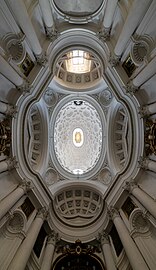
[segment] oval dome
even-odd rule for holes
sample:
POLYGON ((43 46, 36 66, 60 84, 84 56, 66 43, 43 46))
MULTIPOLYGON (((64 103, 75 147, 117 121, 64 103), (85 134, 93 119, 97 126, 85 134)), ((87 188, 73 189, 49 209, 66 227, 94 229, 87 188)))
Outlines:
POLYGON ((86 173, 90 171, 94 168, 98 161, 100 156, 103 142, 103 138, 102 133, 103 129, 99 113, 93 105, 87 101, 83 100, 72 100, 61 107, 56 116, 55 120, 56 121, 52 123, 53 127, 53 138, 51 144, 53 143, 53 146, 56 158, 59 163, 64 170, 74 175, 80 175, 86 173))
POLYGON ((82 0, 84 1, 76 0, 71 1, 69 0, 64 1, 60 0, 54 0, 54 3, 59 10, 63 13, 73 16, 87 16, 94 13, 99 9, 103 2, 102 0, 95 0, 97 1, 91 0, 82 0))

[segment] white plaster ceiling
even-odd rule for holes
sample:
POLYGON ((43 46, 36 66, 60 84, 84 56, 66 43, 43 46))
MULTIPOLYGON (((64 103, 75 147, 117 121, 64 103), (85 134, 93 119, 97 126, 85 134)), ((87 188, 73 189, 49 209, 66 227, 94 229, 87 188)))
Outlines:
POLYGON ((91 170, 96 164, 99 159, 101 153, 102 145, 102 124, 99 115, 97 111, 90 103, 86 101, 82 101, 80 105, 76 105, 74 100, 64 105, 57 114, 54 126, 54 150, 58 161, 63 168, 67 171, 73 174, 80 174, 85 173, 91 170), (73 140, 73 131, 78 128, 81 129, 83 133, 83 142, 81 146, 77 147, 73 140))

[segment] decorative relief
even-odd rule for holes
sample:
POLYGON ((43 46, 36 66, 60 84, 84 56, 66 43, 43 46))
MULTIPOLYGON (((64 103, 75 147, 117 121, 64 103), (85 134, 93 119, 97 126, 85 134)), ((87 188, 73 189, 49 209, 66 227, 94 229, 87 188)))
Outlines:
POLYGON ((44 99, 48 107, 55 106, 58 100, 58 96, 57 95, 52 89, 48 87, 45 92, 44 97, 44 99))
POLYGON ((148 118, 145 123, 145 128, 146 126, 145 133, 145 150, 146 156, 154 154, 155 156, 156 154, 156 119, 150 119, 148 118))
POLYGON ((4 155, 9 156, 10 154, 11 138, 11 121, 10 123, 9 119, 4 119, 6 120, 0 121, 0 156, 3 152, 4 155))
POLYGON ((113 97, 111 91, 107 89, 106 89, 100 93, 99 98, 100 103, 102 106, 106 106, 110 105, 111 102, 113 97))
MULTIPOLYGON (((56 252, 59 253, 75 255, 86 254, 92 254, 96 252, 96 253, 100 253, 101 251, 98 245, 97 245, 98 243, 91 244, 87 244, 83 243, 78 239, 74 242, 76 243, 70 244, 72 243, 68 244, 61 246, 63 245, 58 245, 57 248, 56 252)), ((89 267, 85 268, 86 269, 89 267)), ((91 269, 90 267, 89 269, 91 269)))
POLYGON ((44 179, 47 185, 50 186, 57 182, 59 179, 59 178, 58 174, 56 170, 52 168, 49 168, 46 172, 44 179))
POLYGON ((111 173, 109 169, 110 168, 106 168, 106 167, 102 169, 101 170, 98 176, 98 180, 105 184, 105 185, 109 185, 111 182, 112 178, 111 173))

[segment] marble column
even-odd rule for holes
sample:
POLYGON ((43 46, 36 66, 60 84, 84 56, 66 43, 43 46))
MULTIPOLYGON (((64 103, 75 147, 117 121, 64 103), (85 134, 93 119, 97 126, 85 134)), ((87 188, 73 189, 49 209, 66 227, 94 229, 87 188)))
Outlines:
POLYGON ((104 21, 104 28, 106 29, 110 29, 113 19, 114 14, 117 4, 118 0, 115 0, 111 1, 107 1, 106 12, 105 10, 104 21))
POLYGON ((15 0, 13 1, 9 1, 9 5, 10 5, 13 12, 16 17, 19 24, 19 25, 28 39, 30 43, 32 49, 35 55, 39 57, 41 54, 42 56, 42 49, 39 41, 32 23, 27 11, 26 7, 23 0, 15 0))
POLYGON ((0 54, 0 74, 1 72, 4 76, 5 77, 15 85, 19 87, 23 86, 24 80, 14 69, 10 64, 9 66, 9 64, 0 54))
POLYGON ((124 223, 117 210, 113 208, 111 210, 111 216, 114 224, 118 233, 128 258, 132 268, 134 270, 142 269, 143 270, 149 270, 149 269, 145 262, 136 245, 129 234, 129 232, 124 223))
POLYGON ((138 0, 134 0, 130 9, 127 17, 121 32, 115 47, 114 52, 116 56, 120 57, 122 54, 131 36, 140 23, 148 7, 152 1, 153 0, 141 0, 143 1, 138 0))
POLYGON ((39 2, 43 16, 44 21, 46 28, 47 31, 52 31, 52 30, 54 23, 52 13, 50 4, 49 0, 39 0, 39 2))
POLYGON ((140 73, 133 79, 133 82, 134 86, 138 87, 145 83, 147 81, 154 75, 156 74, 156 57, 154 57, 147 65, 144 69, 142 69, 140 73))
POLYGON ((115 270, 117 269, 114 262, 112 253, 111 248, 109 241, 108 235, 106 234, 102 234, 100 240, 101 240, 101 244, 104 258, 106 265, 106 269, 109 270, 115 270))
POLYGON ((13 206, 26 192, 30 190, 30 184, 31 183, 27 182, 19 186, 13 191, 3 199, 0 202, 0 220, 13 206))
POLYGON ((36 217, 32 223, 29 230, 26 236, 26 237, 17 251, 13 259, 8 268, 8 270, 24 270, 26 266, 28 260, 34 245, 40 230, 46 216, 47 212, 43 209, 41 209, 38 213, 36 217))
POLYGON ((147 210, 156 218, 156 203, 149 195, 139 188, 139 187, 136 183, 132 182, 127 182, 129 183, 126 183, 125 189, 129 191, 145 208, 147 210))
POLYGON ((41 267, 41 270, 50 270, 51 268, 53 258, 54 254, 56 240, 57 238, 57 234, 56 236, 55 232, 51 232, 53 233, 50 235, 49 235, 46 246, 44 255, 41 267))

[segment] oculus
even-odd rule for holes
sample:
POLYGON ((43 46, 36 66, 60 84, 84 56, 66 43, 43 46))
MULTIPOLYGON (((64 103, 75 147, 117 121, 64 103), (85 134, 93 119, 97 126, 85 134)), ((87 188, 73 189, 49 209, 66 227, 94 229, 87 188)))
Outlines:
POLYGON ((83 136, 83 132, 80 128, 76 128, 75 130, 74 128, 73 135, 73 142, 76 147, 81 147, 83 144, 84 140, 83 136))

